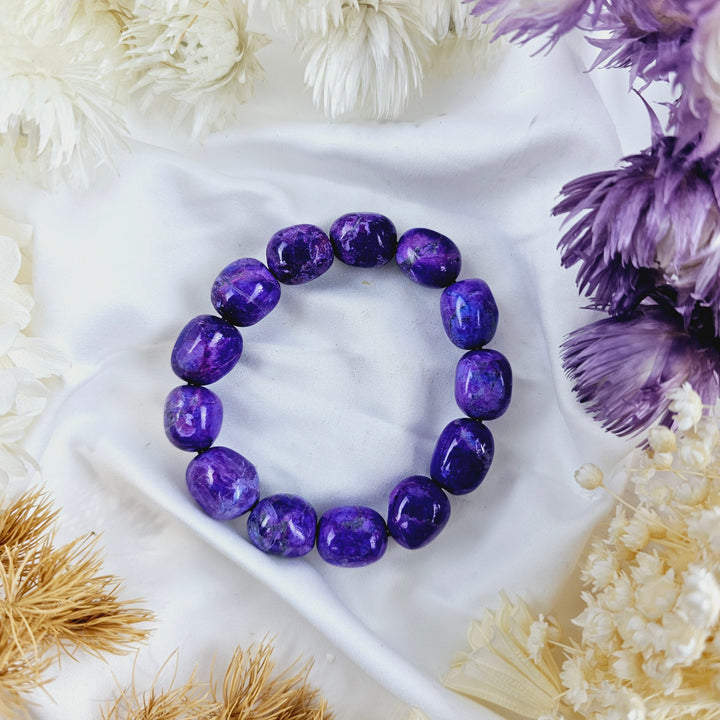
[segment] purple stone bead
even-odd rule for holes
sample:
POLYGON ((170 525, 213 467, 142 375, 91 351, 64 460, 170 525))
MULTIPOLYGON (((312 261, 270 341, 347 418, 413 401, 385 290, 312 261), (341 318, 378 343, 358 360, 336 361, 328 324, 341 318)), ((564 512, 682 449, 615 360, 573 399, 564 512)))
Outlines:
POLYGON ((390 535, 402 546, 409 549, 420 548, 434 539, 448 522, 450 515, 450 502, 441 488, 429 478, 417 475, 406 478, 395 487, 389 496, 388 519, 387 524, 390 535))
POLYGON ((509 405, 512 391, 512 374, 510 365, 505 356, 494 350, 470 350, 459 361, 456 369, 455 388, 455 399, 461 410, 470 417, 487 420, 494 419, 502 415, 509 405))
POLYGON ((183 450, 192 451, 201 451, 210 447, 218 435, 222 426, 223 412, 222 404, 218 396, 210 390, 201 386, 184 385, 174 388, 167 396, 164 413, 165 432, 171 443, 183 450))
POLYGON ((434 287, 445 287, 454 283, 460 273, 461 265, 461 257, 459 249, 452 240, 438 232, 423 228, 415 228, 407 231, 400 238, 397 250, 396 258, 402 272, 414 281, 422 285, 434 287))
POLYGON ((395 226, 388 218, 380 214, 372 213, 350 213, 342 216, 335 221, 331 227, 329 234, 336 255, 342 262, 351 266, 370 268, 384 265, 394 257, 397 246, 397 235, 395 226))
POLYGON ((494 456, 494 442, 491 432, 481 421, 470 418, 461 418, 450 422, 443 430, 437 442, 431 461, 431 476, 434 481, 448 492, 457 495, 469 493, 478 487, 486 475, 494 456))
POLYGON ((250 514, 247 523, 248 536, 251 542, 262 551, 285 557, 297 557, 305 555, 311 551, 315 543, 317 518, 314 508, 301 497, 288 494, 277 494, 262 499, 250 514))
POLYGON ((214 282, 211 292, 211 300, 214 307, 223 318, 234 325, 244 327, 257 323, 273 310, 280 300, 281 290, 279 283, 266 266, 258 260, 251 258, 243 258, 235 261, 223 269, 214 282))
POLYGON ((498 322, 498 310, 492 292, 486 283, 480 279, 467 279, 452 284, 443 291, 440 302, 441 317, 445 331, 452 343, 463 349, 477 349, 488 343, 494 336, 498 322))
POLYGON ((267 246, 267 265, 274 276, 282 283, 293 285, 306 283, 320 276, 329 269, 333 261, 333 249, 329 238, 318 226, 307 224, 301 224, 282 229, 274 234, 267 246))
POLYGON ((387 529, 383 518, 373 509, 361 506, 342 506, 326 511, 320 518, 318 527, 317 544, 319 555, 330 564, 342 567, 358 567, 370 564, 380 559, 385 553, 387 546, 387 529))
POLYGON ((174 373, 187 382, 198 385, 205 385, 215 382, 225 375, 235 366, 241 355, 243 347, 242 337, 237 329, 225 320, 212 315, 201 315, 190 320, 180 333, 171 354, 171 363, 174 373))
POLYGON ((259 478, 254 465, 241 455, 229 448, 216 446, 200 454, 189 463, 186 472, 186 481, 189 492, 201 508, 211 517, 218 520, 228 520, 238 517, 252 508, 259 498, 259 478))

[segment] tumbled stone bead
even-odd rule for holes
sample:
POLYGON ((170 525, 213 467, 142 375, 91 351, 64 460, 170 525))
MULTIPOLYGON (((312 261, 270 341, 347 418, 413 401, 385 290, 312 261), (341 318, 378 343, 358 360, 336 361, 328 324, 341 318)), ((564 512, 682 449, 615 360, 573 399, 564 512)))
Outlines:
POLYGON ((353 266, 367 268, 382 266, 388 262, 394 257, 397 246, 397 235, 395 226, 388 218, 380 214, 372 213, 349 213, 340 217, 332 224, 329 234, 336 257, 344 263, 353 266))
POLYGON ((434 539, 448 522, 450 515, 450 502, 441 488, 429 478, 417 475, 403 479, 392 491, 389 498, 387 526, 390 534, 399 544, 408 549, 417 549, 427 544, 434 539))
POLYGON ((263 263, 253 258, 244 258, 235 261, 223 269, 215 280, 211 290, 211 302, 220 315, 226 320, 234 325, 244 327, 257 323, 273 310, 280 300, 281 289, 277 280, 263 263))
POLYGON ((276 494, 262 499, 252 511, 247 522, 248 537, 253 544, 264 552, 285 557, 297 557, 305 555, 311 551, 314 546, 316 534, 317 518, 314 508, 301 497, 288 494, 276 494))
POLYGON ((165 402, 164 417, 165 432, 170 442, 181 449, 189 451, 201 451, 210 447, 218 435, 222 426, 223 410, 220 398, 207 388, 200 386, 183 385, 171 390, 165 402))
POLYGON ((439 485, 450 493, 457 495, 469 493, 477 488, 486 476, 494 455, 494 441, 491 432, 481 421, 471 418, 461 418, 450 422, 443 430, 436 444, 431 461, 431 477, 439 485))
POLYGON ((452 284, 443 291, 440 302, 441 318, 446 333, 453 344, 464 349, 477 349, 488 343, 494 336, 498 323, 498 309, 491 290, 483 280, 476 278, 463 280, 452 284))
POLYGON ((329 269, 333 261, 333 249, 329 238, 319 227, 309 224, 300 224, 282 229, 273 235, 268 244, 266 254, 268 267, 272 273, 280 282, 292 285, 303 284, 317 278, 329 269))
POLYGON ((455 399, 461 410, 470 417, 488 420, 497 418, 506 411, 511 399, 512 387, 512 374, 510 365, 505 356, 494 350, 469 350, 459 361, 456 369, 455 388, 455 399))
POLYGON ((377 561, 384 555, 387 547, 387 530, 384 519, 373 509, 361 506, 340 506, 327 511, 321 516, 318 525, 317 546, 320 556, 330 564, 342 567, 358 567, 367 565, 377 561))
POLYGON ((405 232, 399 240, 396 258, 402 272, 414 281, 422 285, 434 287, 445 287, 454 283, 460 273, 461 265, 461 257, 459 249, 451 239, 444 235, 433 230, 422 228, 414 228, 405 232))
POLYGON ((176 375, 189 383, 200 385, 213 383, 228 373, 237 363, 242 353, 243 345, 242 338, 238 330, 224 319, 211 315, 201 315, 190 320, 180 333, 171 353, 171 366, 176 375))
POLYGON ((215 446, 200 454, 190 462, 186 470, 186 482, 190 494, 207 515, 218 520, 228 520, 238 517, 252 508, 259 498, 259 479, 255 466, 238 453, 226 447, 215 446))

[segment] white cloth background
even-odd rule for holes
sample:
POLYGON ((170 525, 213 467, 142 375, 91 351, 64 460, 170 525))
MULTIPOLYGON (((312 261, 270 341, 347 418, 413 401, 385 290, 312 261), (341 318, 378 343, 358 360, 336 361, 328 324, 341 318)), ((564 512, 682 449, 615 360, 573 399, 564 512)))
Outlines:
MULTIPOLYGON (((498 591, 522 594, 537 611, 553 611, 587 538, 609 502, 574 486, 573 471, 585 460, 611 467, 631 445, 605 434, 579 407, 561 370, 558 347, 567 332, 591 319, 576 291, 573 273, 558 266, 559 220, 549 216, 561 185, 582 174, 615 166, 622 153, 646 147, 649 129, 640 101, 626 98, 624 74, 586 73, 577 43, 562 43, 547 57, 514 47, 484 75, 461 73, 432 80, 397 122, 327 123, 314 111, 289 47, 278 41, 261 54, 269 77, 234 126, 193 147, 166 130, 158 119, 133 118, 130 149, 118 158, 118 175, 103 178, 87 191, 60 188, 48 193, 8 179, 0 182, 0 212, 35 226, 35 333, 66 346, 74 367, 30 439, 46 483, 63 509, 63 538, 91 531, 101 532, 108 570, 125 577, 125 597, 141 597, 157 614, 156 630, 135 658, 65 660, 31 714, 39 720, 89 720, 135 674, 138 690, 148 688, 162 662, 178 647, 179 679, 196 664, 206 678, 213 658, 221 669, 235 647, 276 635, 278 663, 315 658, 312 677, 341 719, 397 718, 415 704, 434 720, 484 720, 494 713, 441 687, 438 678, 464 643, 468 622, 497 601, 498 591), (338 215, 358 209, 385 213, 399 229, 428 226, 452 237, 463 252, 462 278, 481 276, 491 285, 500 309, 500 326, 491 346, 508 355, 514 370, 514 397, 507 415, 489 424, 496 441, 496 458, 486 481, 473 494, 453 498, 450 524, 430 546, 412 553, 392 544, 382 561, 362 569, 338 569, 326 564, 315 554, 288 562, 263 555, 244 540, 244 520, 221 524, 204 517, 184 489, 184 470, 191 456, 171 446, 163 434, 163 397, 178 383, 169 368, 170 350, 180 329, 192 316, 211 311, 209 288, 222 267, 238 257, 264 258, 265 243, 277 229, 303 221, 328 228, 338 215)), ((387 493, 403 476, 428 473, 433 444, 445 423, 461 415, 453 400, 453 367, 462 353, 445 338, 438 315, 439 292, 414 285, 391 265, 375 270, 350 269, 337 262, 325 276, 305 286, 285 287, 279 307, 261 323, 244 331, 245 352, 237 368, 215 386, 226 407, 220 443, 236 449, 258 466, 263 494, 284 490, 306 496, 319 512, 338 504, 367 503, 385 515, 387 493)))

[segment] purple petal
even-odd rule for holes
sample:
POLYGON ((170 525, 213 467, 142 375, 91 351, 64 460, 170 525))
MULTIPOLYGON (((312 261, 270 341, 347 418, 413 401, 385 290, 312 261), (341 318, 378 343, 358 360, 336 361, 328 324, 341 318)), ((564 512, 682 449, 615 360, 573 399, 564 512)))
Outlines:
POLYGON ((589 412, 608 430, 619 435, 634 434, 659 421, 668 424, 669 418, 667 393, 688 381, 706 404, 715 405, 720 387, 720 354, 716 343, 705 344, 684 329, 682 320, 678 315, 654 306, 641 308, 628 318, 605 318, 581 328, 570 334, 562 346, 563 367, 574 383, 573 389, 581 403, 587 403, 589 412))

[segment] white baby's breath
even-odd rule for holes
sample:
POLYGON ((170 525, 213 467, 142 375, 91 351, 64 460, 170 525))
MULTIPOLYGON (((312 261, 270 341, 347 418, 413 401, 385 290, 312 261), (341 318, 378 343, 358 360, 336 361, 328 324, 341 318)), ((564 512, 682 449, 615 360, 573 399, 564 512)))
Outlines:
POLYGON ((305 72, 305 83, 312 89, 313 101, 329 118, 337 118, 353 114, 381 119, 396 117, 405 106, 412 91, 419 91, 423 74, 423 67, 433 40, 416 5, 403 0, 346 0, 342 6, 342 16, 339 22, 331 25, 324 31, 314 31, 309 26, 298 41, 301 56, 307 61, 305 72))
POLYGON ((31 281, 32 250, 31 229, 0 216, 0 490, 12 479, 27 476, 37 465, 24 448, 26 434, 34 420, 44 409, 50 392, 46 381, 62 373, 68 365, 67 357, 60 349, 45 340, 26 335, 26 328, 30 321, 33 304, 31 281))
MULTIPOLYGON (((720 444, 717 417, 700 418, 700 400, 688 385, 677 392, 674 402, 674 431, 663 428, 649 432, 645 449, 629 464, 628 479, 635 496, 632 503, 620 497, 606 534, 591 543, 580 577, 588 589, 580 594, 585 609, 571 621, 580 628, 581 641, 555 639, 552 647, 561 648, 565 657, 556 679, 564 689, 553 712, 593 720, 717 720, 720 701, 720 444), (674 455, 670 463, 664 455, 674 455)), ((535 621, 528 620, 525 653, 527 662, 532 662, 542 644, 542 615, 535 621)), ((495 621, 484 632, 498 648, 507 629, 495 621)), ((540 703, 525 712, 526 717, 537 718, 548 710, 540 703)), ((595 486, 596 473, 586 471, 585 485, 595 486)), ((476 696, 490 699, 480 690, 476 696)))
POLYGON ((576 470, 574 477, 577 484, 584 489, 593 490, 601 486, 603 482, 603 475, 602 471, 597 465, 590 463, 586 463, 576 470))
POLYGON ((702 417, 702 402, 699 396, 692 388, 687 381, 680 388, 676 388, 668 392, 667 396, 670 400, 669 409, 673 414, 678 430, 685 431, 695 427, 700 421, 702 417))
POLYGON ((209 132, 223 127, 237 116, 241 105, 251 97, 256 82, 264 76, 263 70, 255 53, 267 43, 267 38, 247 29, 247 13, 242 3, 229 0, 167 0, 163 3, 153 0, 138 0, 122 36, 127 48, 127 57, 122 67, 136 78, 132 89, 141 94, 141 109, 146 110, 151 106, 170 107, 176 125, 191 116, 191 134, 194 139, 204 138, 209 132))

